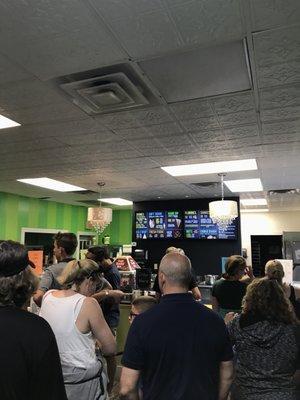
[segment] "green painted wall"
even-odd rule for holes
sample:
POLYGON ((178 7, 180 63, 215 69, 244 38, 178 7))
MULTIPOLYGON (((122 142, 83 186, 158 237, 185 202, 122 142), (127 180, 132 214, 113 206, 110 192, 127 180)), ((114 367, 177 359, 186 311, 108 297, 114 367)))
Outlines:
MULTIPOLYGON (((0 239, 4 240, 8 239, 20 241, 21 237, 21 227, 31 228, 60 229, 68 230, 75 233, 78 231, 87 231, 86 226, 87 208, 82 206, 76 206, 33 198, 0 192, 0 239)), ((113 215, 113 222, 103 233, 103 235, 108 234, 111 238, 111 244, 127 244, 131 243, 132 210, 114 210, 113 215)))
POLYGON ((108 235, 110 236, 110 242, 112 245, 119 244, 131 244, 132 240, 132 212, 131 208, 126 210, 113 210, 113 218, 112 222, 104 231, 101 235, 101 237, 108 235))

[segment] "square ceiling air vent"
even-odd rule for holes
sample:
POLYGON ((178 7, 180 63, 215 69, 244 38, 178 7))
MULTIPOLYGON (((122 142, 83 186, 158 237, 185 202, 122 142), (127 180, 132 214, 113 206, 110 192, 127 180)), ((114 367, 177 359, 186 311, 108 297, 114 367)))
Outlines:
POLYGON ((158 104, 162 102, 160 96, 147 80, 145 76, 134 63, 122 63, 98 69, 61 77, 55 80, 56 85, 67 95, 69 99, 89 115, 94 115, 120 111, 150 105, 158 104))

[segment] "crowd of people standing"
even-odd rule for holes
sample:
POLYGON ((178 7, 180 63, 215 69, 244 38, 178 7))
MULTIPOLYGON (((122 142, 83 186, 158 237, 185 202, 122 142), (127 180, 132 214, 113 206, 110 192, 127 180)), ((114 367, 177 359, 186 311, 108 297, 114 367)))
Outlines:
MULTIPOLYGON (((268 261, 265 268, 265 278, 254 279, 252 270, 241 255, 228 257, 223 276, 216 282, 212 290, 212 311, 200 302, 201 295, 194 280, 190 261, 183 251, 173 248, 162 258, 156 282, 157 298, 141 297, 134 300, 130 315, 130 327, 122 359, 122 371, 120 381, 120 399, 125 400, 259 400, 296 400, 300 359, 300 326, 297 318, 299 314, 297 297, 294 287, 283 283, 284 272, 281 264, 275 260, 268 261)), ((0 304, 1 336, 0 347, 2 358, 0 380, 1 400, 36 400, 42 395, 45 400, 107 400, 115 378, 116 332, 120 316, 119 303, 123 295, 120 289, 120 275, 114 261, 110 259, 105 247, 96 246, 89 249, 85 260, 77 260, 72 257, 77 245, 76 235, 65 233, 54 237, 54 253, 58 262, 47 268, 40 282, 35 275, 25 247, 14 241, 0 241, 0 304), (26 311, 31 297, 40 307, 39 316, 26 311)))

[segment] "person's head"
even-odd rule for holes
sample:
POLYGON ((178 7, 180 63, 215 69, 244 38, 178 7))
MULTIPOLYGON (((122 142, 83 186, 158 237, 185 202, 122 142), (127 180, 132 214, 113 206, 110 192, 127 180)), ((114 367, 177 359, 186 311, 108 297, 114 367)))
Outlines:
POLYGON ((165 254, 168 254, 174 252, 178 252, 178 249, 176 247, 172 246, 170 248, 169 246, 166 250, 165 254))
POLYGON ((265 274, 267 278, 271 279, 275 279, 280 284, 282 284, 282 282, 284 275, 284 270, 282 265, 279 261, 275 260, 270 260, 266 263, 265 268, 265 274))
POLYGON ((86 254, 86 258, 89 259, 94 260, 99 266, 101 271, 104 271, 110 263, 110 259, 108 251, 108 248, 105 246, 93 246, 88 249, 88 250, 86 254))
POLYGON ((62 261, 63 259, 71 257, 74 253, 78 244, 77 238, 75 234, 73 233, 64 233, 58 232, 54 237, 54 249, 53 247, 54 254, 58 262, 62 261))
POLYGON ((244 276, 246 267, 246 261, 242 256, 238 255, 233 255, 229 257, 228 258, 225 264, 225 271, 224 278, 227 279, 233 279, 238 280, 242 278, 244 276))
POLYGON ((150 296, 141 296, 133 300, 131 307, 130 318, 130 323, 132 322, 135 317, 136 316, 150 309, 157 304, 157 300, 154 298, 150 296))
POLYGON ((296 323, 297 320, 291 304, 287 298, 281 285, 274 279, 270 279, 266 278, 256 279, 248 286, 245 296, 243 300, 242 311, 243 314, 251 314, 267 320, 273 322, 288 324, 296 323))
POLYGON ((36 290, 38 285, 38 279, 32 271, 30 262, 28 257, 28 253, 24 246, 17 242, 8 240, 8 241, 0 241, 0 305, 4 306, 11 305, 22 308, 25 305, 36 290))
POLYGON ((102 277, 98 264, 94 261, 89 259, 83 260, 73 260, 68 262, 62 273, 57 280, 61 285, 63 289, 73 289, 86 296, 90 296, 95 293, 96 289, 100 282, 102 277))
POLYGON ((163 257, 160 264, 158 277, 160 289, 163 294, 181 292, 187 292, 191 281, 192 276, 191 269, 191 264, 189 258, 177 252, 171 252, 163 257))

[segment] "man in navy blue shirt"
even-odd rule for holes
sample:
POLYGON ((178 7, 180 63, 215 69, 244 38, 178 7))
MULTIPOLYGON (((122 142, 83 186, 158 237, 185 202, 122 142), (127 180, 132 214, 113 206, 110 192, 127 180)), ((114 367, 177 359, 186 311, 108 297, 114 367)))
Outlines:
POLYGON ((139 400, 137 385, 140 378, 142 380, 143 400, 226 400, 233 377, 232 359, 233 355, 229 337, 223 320, 215 313, 194 300, 188 289, 191 278, 191 266, 190 261, 186 256, 176 253, 170 253, 162 259, 159 271, 159 285, 163 295, 160 303, 155 307, 136 317, 129 331, 122 362, 123 366, 121 377, 120 395, 122 400, 139 400))

